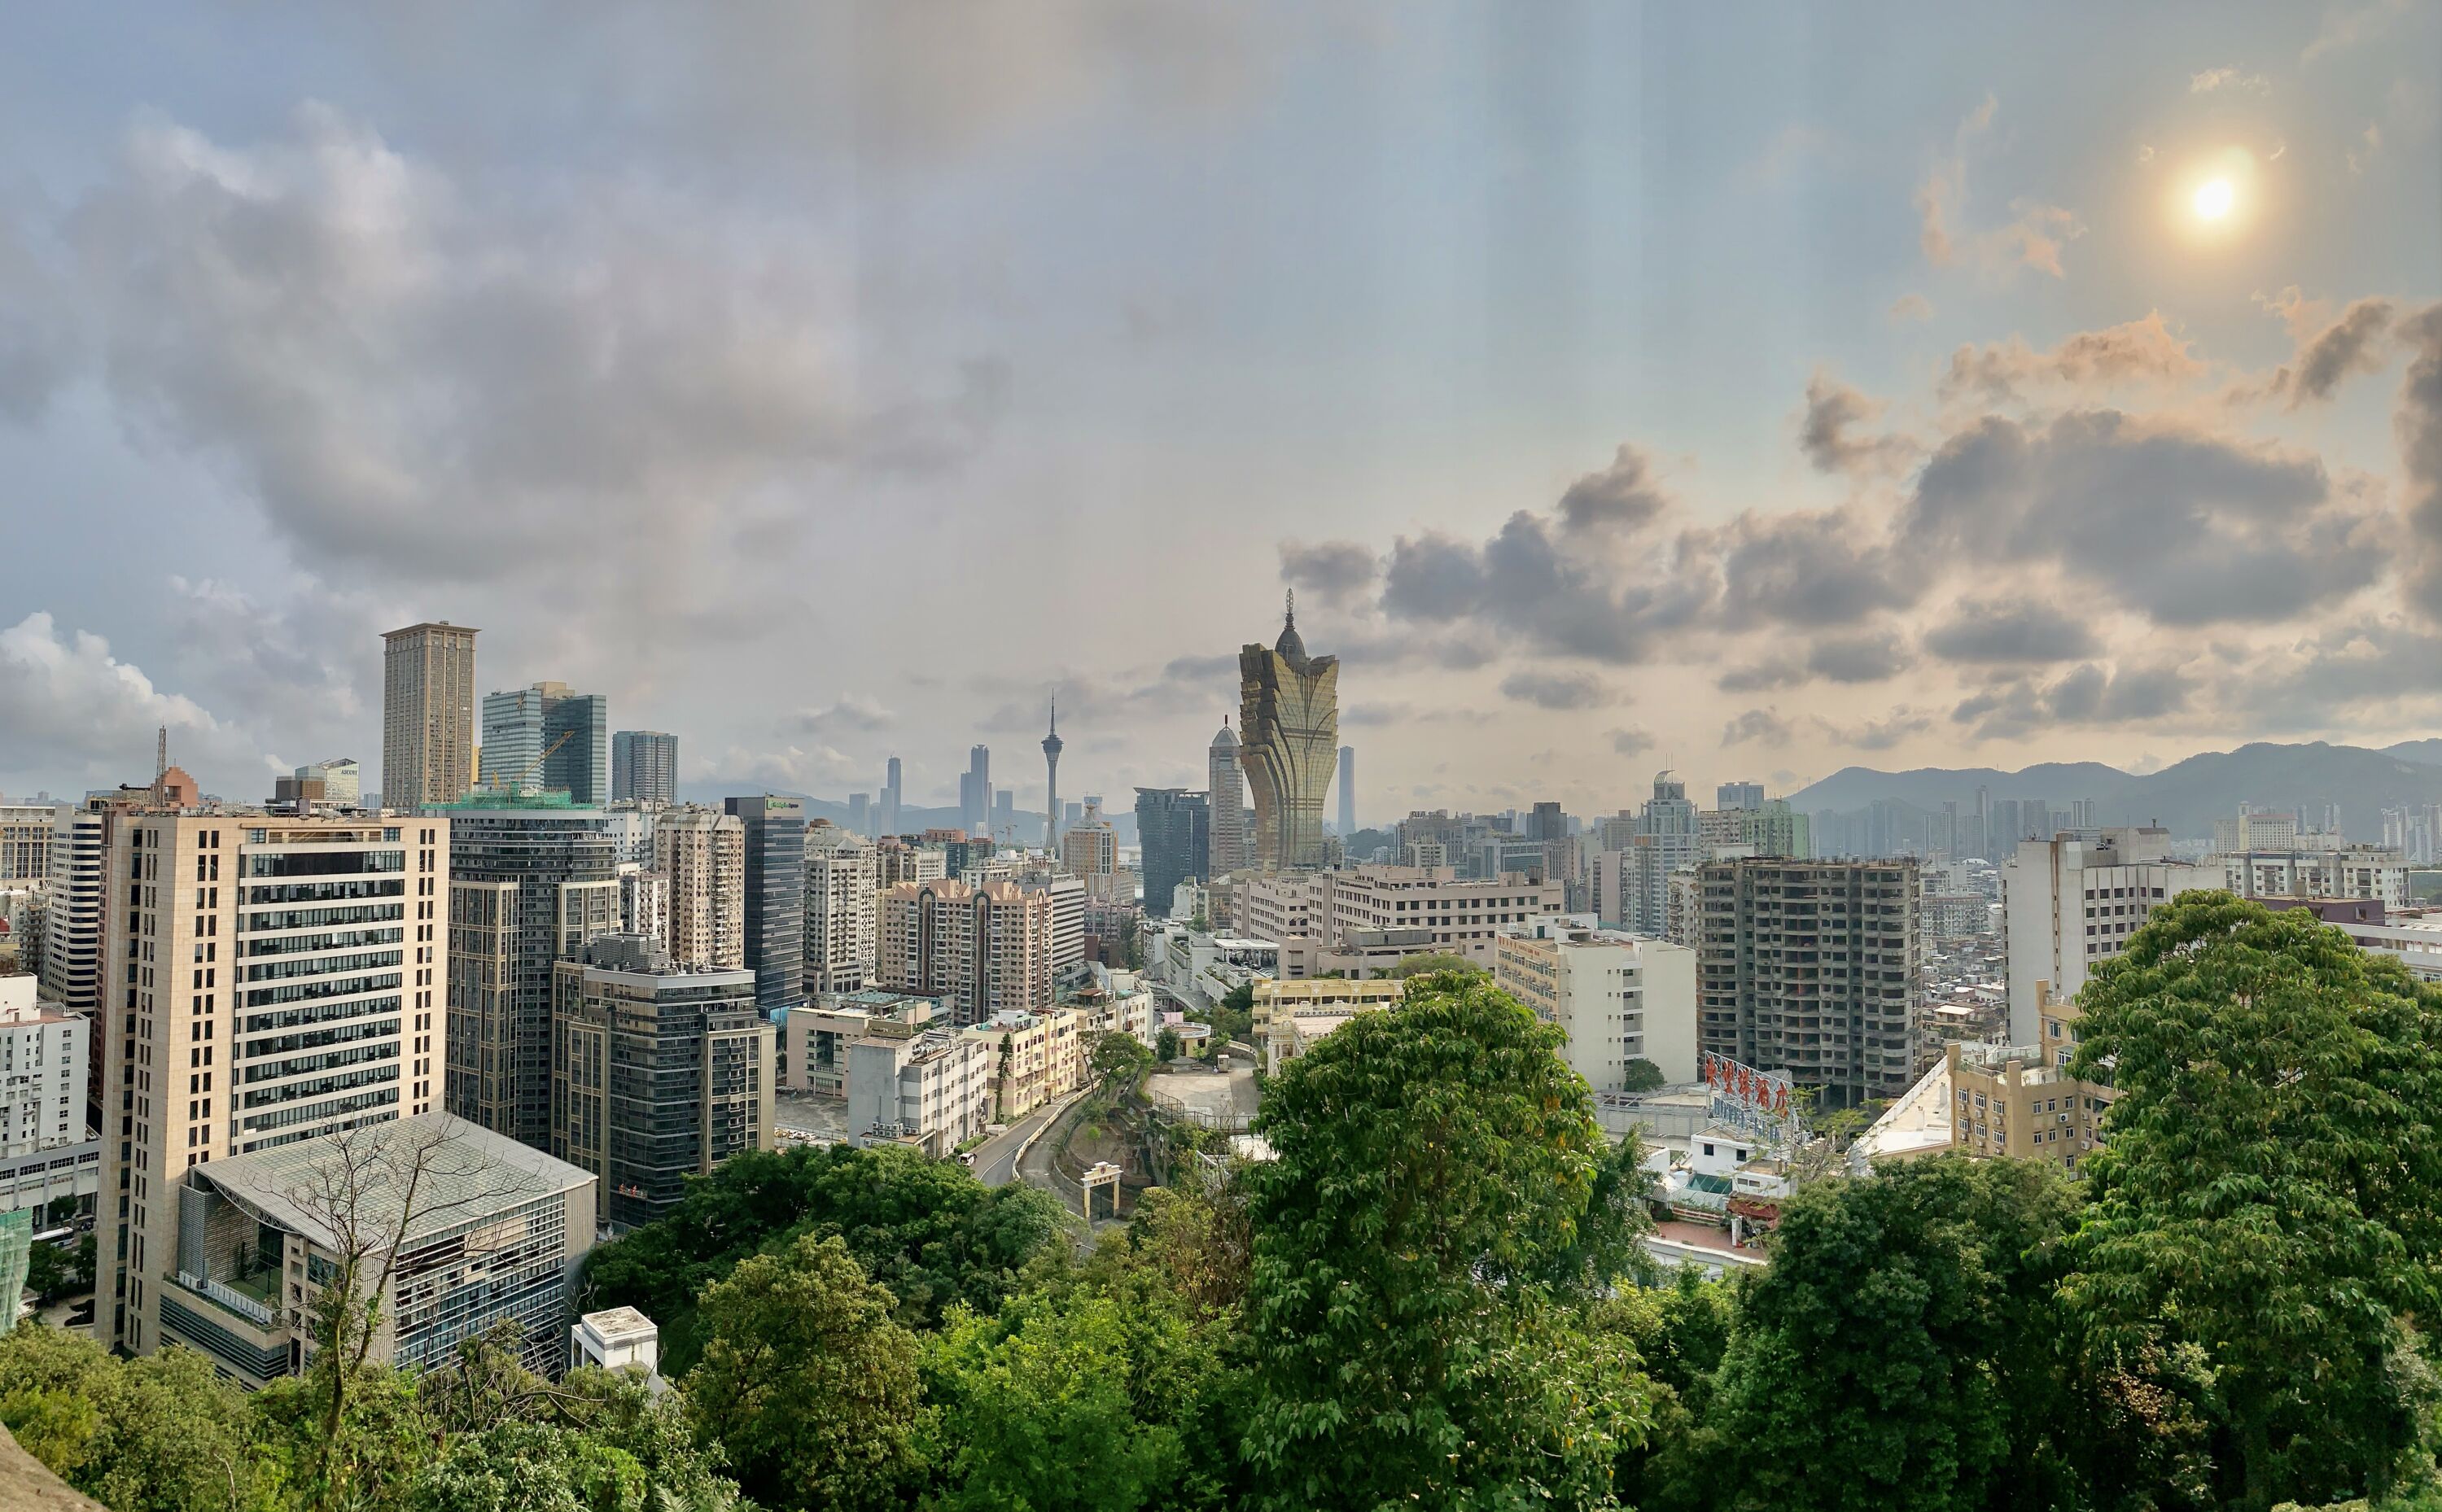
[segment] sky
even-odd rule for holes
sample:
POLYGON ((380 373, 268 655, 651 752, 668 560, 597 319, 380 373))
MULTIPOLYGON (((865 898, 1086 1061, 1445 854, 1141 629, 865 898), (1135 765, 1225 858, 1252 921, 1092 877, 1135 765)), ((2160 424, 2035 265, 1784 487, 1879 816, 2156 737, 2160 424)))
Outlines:
POLYGON ((556 680, 609 695, 613 726, 678 732, 686 784, 846 795, 903 757, 909 803, 947 803, 976 741, 1024 807, 1041 804, 1043 705, 1059 690, 1066 795, 1203 782, 1205 744, 1236 704, 1236 648, 1274 638, 1288 588, 1309 649, 1340 655, 1341 738, 1358 750, 1359 820, 1556 799, 1584 814, 1635 802, 1658 768, 1788 788, 1838 769, 2099 759, 2140 770, 2255 738, 2391 742, 2442 728, 2442 5, 1349 5, 1345 4, 500 5, 361 12, 285 4, 27 9, 0 60, 0 793, 147 780, 157 725, 207 791, 252 799, 302 761, 380 755, 380 631, 428 618, 476 625, 482 687, 556 680))

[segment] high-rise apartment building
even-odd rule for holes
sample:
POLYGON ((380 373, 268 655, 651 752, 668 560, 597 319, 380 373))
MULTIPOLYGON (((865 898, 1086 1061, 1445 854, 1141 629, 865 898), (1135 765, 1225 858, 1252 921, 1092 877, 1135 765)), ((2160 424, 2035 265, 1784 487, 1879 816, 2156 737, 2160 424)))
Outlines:
POLYGON ((876 890, 903 882, 922 882, 943 880, 950 875, 947 852, 938 845, 911 844, 901 838, 885 837, 875 846, 876 890))
POLYGON ((808 993, 847 993, 863 990, 873 975, 876 945, 878 880, 876 846, 829 824, 817 823, 810 829, 807 841, 804 985, 808 993))
POLYGON ((2043 983, 2063 998, 2075 998, 2095 965, 2119 954, 2150 912, 2193 888, 2222 888, 2227 879, 2221 863, 2183 864, 2169 857, 2169 831, 2156 827, 2101 829, 2090 839, 2074 835, 2022 841, 2000 869, 2010 1007, 2010 1044, 2035 1045, 2041 1029, 2043 983))
POLYGON ((1248 865, 1243 811, 1244 794, 1237 742, 1226 719, 1208 748, 1208 768, 1210 813, 1210 865, 1212 876, 1223 876, 1248 865))
POLYGON ((82 809, 57 809, 49 851, 50 876, 45 926, 42 978, 46 994, 73 1013, 97 1016, 101 1002, 106 849, 116 816, 113 811, 89 805, 82 809))
MULTIPOLYGON (((56 1199, 98 1193, 101 1164, 98 1132, 88 1125, 88 1079, 94 1052, 94 1022, 43 999, 31 975, 0 975, 0 1214, 22 1210, 42 1210, 56 1199)), ((10 1288, 0 1276, 0 1302, 5 1302, 10 1288)))
POLYGON ((746 962, 746 865, 744 824, 738 816, 694 804, 664 811, 654 829, 655 869, 669 879, 669 911, 666 949, 677 962, 697 970, 743 970, 746 962))
POLYGON ((677 801, 678 737, 660 731, 636 730, 616 732, 611 738, 611 796, 614 800, 665 805, 677 801))
POLYGON ((475 629, 443 621, 420 624, 386 633, 382 797, 388 807, 404 810, 454 803, 466 792, 473 779, 476 746, 475 629))
POLYGON ((1868 1100, 1899 1096, 1915 1081, 1915 982, 1922 885, 1914 859, 1838 862, 1744 857, 1704 865, 1697 939, 1701 1048, 1816 1089, 1825 1108, 1856 1106, 1868 1100))
POLYGON ((182 1245, 180 1171, 434 1109, 443 1094, 445 897, 453 862, 453 821, 440 816, 334 819, 228 810, 198 812, 133 811, 117 815, 107 854, 106 1006, 96 1023, 107 1066, 100 1291, 113 1345, 149 1354, 184 1304, 172 1284, 182 1245))
POLYGON ((1063 836, 1062 868, 1086 882, 1089 896, 1107 901, 1113 896, 1119 872, 1116 830, 1100 813, 1099 799, 1088 798, 1079 822, 1063 836))
POLYGON ((1686 796, 1686 785, 1667 771, 1655 775, 1652 797, 1643 806, 1629 847, 1622 927, 1649 937, 1664 937, 1667 926, 1669 879, 1676 870, 1695 865, 1705 858, 1699 811, 1686 796))
POLYGON ((554 966, 578 953, 588 940, 620 929, 621 887, 614 847, 601 810, 574 808, 556 792, 527 796, 480 792, 449 810, 453 844, 448 886, 448 974, 446 1107, 459 1118, 540 1149, 549 1148, 554 966))
POLYGON ((1356 766, 1354 747, 1342 745, 1339 752, 1338 779, 1338 832, 1343 842, 1356 833, 1357 824, 1355 797, 1356 766))
POLYGON ((877 986, 892 991, 945 998, 951 1024, 961 1027, 982 1022, 1001 1011, 1042 1011, 1052 1008, 1052 899, 1006 881, 976 887, 953 880, 927 883, 900 883, 882 891, 878 902, 877 986))
POLYGON ((738 1152, 767 1147, 774 1103, 775 1029, 756 1006, 756 982, 751 971, 700 972, 682 967, 639 937, 613 934, 589 941, 580 957, 556 963, 551 1152, 599 1179, 605 1219, 621 1228, 650 1222, 677 1205, 688 1177, 706 1175, 738 1152))
POLYGON ((1027 891, 1042 894, 1048 899, 1051 911, 1051 968, 1055 975, 1084 960, 1084 920, 1088 889, 1082 879, 1064 872, 1038 870, 1017 877, 1017 884, 1027 891))
POLYGON ((744 824, 746 965, 756 975, 758 1002, 767 1013, 800 1007, 805 999, 804 972, 807 815, 803 799, 773 794, 726 798, 723 807, 744 824))
POLYGON ((902 766, 900 756, 893 756, 887 759, 885 779, 880 798, 879 832, 885 836, 901 834, 902 766))
POLYGON ((565 791, 574 805, 598 808, 611 796, 607 700, 602 694, 576 694, 567 684, 543 681, 524 689, 487 694, 483 701, 483 733, 481 754, 481 785, 489 789, 519 792, 565 791))
POLYGON ((1182 790, 1138 788, 1135 809, 1144 890, 1144 906, 1148 917, 1166 918, 1171 915, 1173 891, 1181 881, 1209 878, 1209 809, 1205 794, 1182 790))
POLYGON ((1717 810, 1727 811, 1737 810, 1749 811, 1759 809, 1765 800, 1762 784, 1750 781, 1733 781, 1717 786, 1717 810))
POLYGON ((1697 984, 1696 951, 1682 945, 1589 927, 1564 917, 1547 917, 1501 929, 1496 944, 1494 982, 1567 1036, 1562 1056, 1595 1091, 1622 1091, 1631 1062, 1651 1062, 1668 1084, 1691 1084, 1698 1080, 1697 984))
POLYGON ((1254 861, 1265 869, 1323 865, 1327 857, 1321 824, 1322 807, 1337 750, 1337 657, 1309 657, 1295 626, 1292 595, 1283 631, 1272 648, 1250 643, 1241 650, 1240 758, 1255 811, 1254 861))

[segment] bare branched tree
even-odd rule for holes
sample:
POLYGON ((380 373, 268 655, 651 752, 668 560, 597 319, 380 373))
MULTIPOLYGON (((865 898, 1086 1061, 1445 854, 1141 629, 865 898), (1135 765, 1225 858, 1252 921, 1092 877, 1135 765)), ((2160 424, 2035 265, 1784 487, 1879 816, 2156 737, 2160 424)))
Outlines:
POLYGON ((331 1256, 332 1275, 297 1308, 296 1322, 308 1330, 325 1385, 321 1444, 325 1462, 317 1504, 334 1504, 342 1499, 347 1467, 340 1447, 350 1387, 365 1366, 383 1323, 382 1309, 413 1234, 495 1195, 481 1185, 467 1185, 487 1169, 480 1152, 460 1138, 455 1120, 437 1120, 416 1128, 392 1121, 318 1139, 317 1157, 282 1194, 322 1231, 310 1241, 331 1256))

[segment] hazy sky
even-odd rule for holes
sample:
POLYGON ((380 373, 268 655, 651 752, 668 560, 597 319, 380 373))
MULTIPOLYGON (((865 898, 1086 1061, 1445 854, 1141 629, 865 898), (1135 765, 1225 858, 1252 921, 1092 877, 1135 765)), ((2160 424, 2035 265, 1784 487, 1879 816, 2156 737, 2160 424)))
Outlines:
POLYGON ((1153 6, 1131 0, 1034 0, 1003 6, 487 6, 358 16, 305 6, 18 9, 0 64, 0 792, 144 778, 157 722, 209 791, 259 797, 275 769, 345 753, 379 761, 380 630, 428 617, 476 625, 483 687, 556 679, 610 695, 614 725, 679 732, 684 778, 844 794, 903 756, 911 801, 949 802, 973 740, 1037 804, 1042 700, 1060 687, 1068 794, 1201 780, 1205 741, 1235 702, 1234 648, 1274 635, 1289 582, 1310 648, 1341 654, 1342 738, 1359 749, 1361 815, 1558 798, 1578 812, 1633 801, 1657 767, 1789 784, 1844 766, 2160 760, 2254 738, 2389 740, 2442 729, 2442 15, 2431 6, 1153 6))

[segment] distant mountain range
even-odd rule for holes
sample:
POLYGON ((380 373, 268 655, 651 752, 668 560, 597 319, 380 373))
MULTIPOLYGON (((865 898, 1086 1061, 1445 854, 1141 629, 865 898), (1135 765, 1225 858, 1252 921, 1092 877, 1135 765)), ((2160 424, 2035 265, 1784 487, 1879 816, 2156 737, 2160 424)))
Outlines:
POLYGON ((2258 742, 2229 752, 2203 753, 2143 776, 2094 762, 2041 763, 2019 771, 1923 768, 1897 773, 1852 765, 1789 795, 1793 808, 1809 812, 1852 811, 1885 799, 1937 814, 1948 801, 1972 813, 1979 785, 1993 800, 2039 798, 2059 809, 2071 799, 2091 799, 2100 824, 2160 823, 2180 837, 2210 837, 2214 820, 2235 815, 2241 803, 2282 809, 2340 804, 2343 829, 2354 839, 2379 840, 2381 809, 2442 803, 2442 738, 2429 738, 2376 750, 2318 742, 2296 744, 2258 742))

